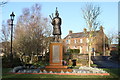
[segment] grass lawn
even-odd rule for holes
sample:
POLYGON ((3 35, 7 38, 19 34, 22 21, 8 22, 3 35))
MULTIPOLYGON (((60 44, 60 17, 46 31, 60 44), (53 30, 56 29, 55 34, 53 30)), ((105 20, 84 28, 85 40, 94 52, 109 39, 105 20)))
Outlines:
MULTIPOLYGON (((8 80, 13 80, 14 77, 14 80, 16 80, 21 79, 19 80, 23 79, 27 80, 25 79, 29 80, 32 79, 30 80, 38 79, 42 80, 40 79, 50 78, 47 80, 52 80, 57 79, 55 80, 63 79, 61 80, 65 79, 70 80, 72 79, 70 78, 75 78, 71 80, 77 79, 78 80, 80 79, 77 78, 83 78, 81 79, 80 80, 88 80, 86 79, 91 80, 89 79, 94 80, 98 80, 98 78, 101 80, 109 80, 110 78, 110 80, 113 78, 120 78, 119 76, 120 72, 120 69, 103 69, 110 73, 110 76, 99 76, 95 75, 97 76, 93 75, 95 76, 87 75, 89 76, 85 75, 78 75, 80 76, 76 75, 60 75, 46 74, 8 74, 8 72, 12 69, 10 68, 3 68, 2 71, 3 72, 2 77, 3 79, 1 80, 10 79, 8 80), (102 79, 103 78, 105 79, 102 79)), ((116 79, 112 79, 114 80, 116 80, 116 79)))

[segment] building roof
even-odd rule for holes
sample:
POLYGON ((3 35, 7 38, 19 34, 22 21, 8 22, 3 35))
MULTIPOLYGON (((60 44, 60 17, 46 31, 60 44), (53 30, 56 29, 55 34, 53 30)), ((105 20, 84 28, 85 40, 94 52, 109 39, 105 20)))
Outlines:
MULTIPOLYGON (((86 33, 85 33, 83 32, 80 32, 76 33, 72 33, 67 35, 64 39, 67 39, 68 37, 73 38, 79 38, 86 37, 86 33)), ((95 32, 97 33, 101 31, 99 30, 97 31, 95 32)), ((87 32, 88 35, 90 33, 88 32, 87 32)), ((94 36, 95 36, 95 35, 94 34, 94 36)))

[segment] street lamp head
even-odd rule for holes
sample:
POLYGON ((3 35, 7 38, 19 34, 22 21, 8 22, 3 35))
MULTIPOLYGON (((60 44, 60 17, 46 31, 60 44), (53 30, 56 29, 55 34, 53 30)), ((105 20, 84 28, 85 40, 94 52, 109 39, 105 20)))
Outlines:
POLYGON ((10 13, 11 20, 15 20, 14 19, 15 16, 13 11, 11 15, 10 13))

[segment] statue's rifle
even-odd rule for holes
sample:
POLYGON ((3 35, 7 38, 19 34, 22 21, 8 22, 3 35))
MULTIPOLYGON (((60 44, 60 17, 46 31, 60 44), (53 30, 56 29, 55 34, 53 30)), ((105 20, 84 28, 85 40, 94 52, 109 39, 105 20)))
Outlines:
POLYGON ((51 16, 50 14, 49 16, 51 19, 52 21, 54 17, 53 14, 53 12, 51 16))
POLYGON ((54 18, 53 13, 52 14, 52 18, 54 18))

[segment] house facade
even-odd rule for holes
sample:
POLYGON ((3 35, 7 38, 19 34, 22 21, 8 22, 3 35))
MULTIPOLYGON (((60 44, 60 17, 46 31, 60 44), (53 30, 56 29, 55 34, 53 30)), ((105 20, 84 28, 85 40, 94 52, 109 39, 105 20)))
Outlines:
MULTIPOLYGON (((80 50, 80 54, 88 54, 89 46, 89 37, 88 39, 87 34, 89 34, 89 32, 88 30, 86 34, 85 31, 77 33, 74 33, 70 30, 68 35, 63 39, 64 49, 64 53, 66 53, 68 49, 79 49, 80 50)), ((91 49, 92 51, 99 52, 101 53, 102 51, 102 53, 106 51, 107 49, 108 51, 108 39, 103 30, 103 28, 101 25, 100 30, 95 31, 95 33, 93 37, 90 39, 94 41, 92 41, 91 49)))

